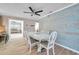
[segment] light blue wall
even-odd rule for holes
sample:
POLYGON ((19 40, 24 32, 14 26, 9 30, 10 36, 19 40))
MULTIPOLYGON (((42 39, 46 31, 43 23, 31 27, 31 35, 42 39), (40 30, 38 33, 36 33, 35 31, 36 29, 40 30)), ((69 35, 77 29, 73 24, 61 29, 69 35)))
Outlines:
POLYGON ((40 21, 40 31, 45 31, 56 30, 58 33, 57 41, 56 42, 60 44, 68 47, 72 49, 74 49, 78 51, 79 51, 79 4, 78 4, 76 5, 75 5, 71 7, 61 11, 53 14, 40 20, 39 23, 40 21))

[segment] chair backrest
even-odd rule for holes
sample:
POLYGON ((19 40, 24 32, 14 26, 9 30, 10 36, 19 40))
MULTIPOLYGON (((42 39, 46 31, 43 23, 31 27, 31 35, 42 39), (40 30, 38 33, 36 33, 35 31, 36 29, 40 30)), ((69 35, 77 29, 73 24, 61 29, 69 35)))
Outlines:
POLYGON ((31 44, 30 38, 28 33, 27 30, 24 34, 25 40, 27 40, 28 44, 31 44))
POLYGON ((54 44, 56 40, 57 36, 57 32, 55 31, 51 33, 49 37, 48 46, 49 47, 54 46, 54 44))
POLYGON ((23 36, 26 41, 27 39, 27 33, 28 32, 24 31, 23 36))

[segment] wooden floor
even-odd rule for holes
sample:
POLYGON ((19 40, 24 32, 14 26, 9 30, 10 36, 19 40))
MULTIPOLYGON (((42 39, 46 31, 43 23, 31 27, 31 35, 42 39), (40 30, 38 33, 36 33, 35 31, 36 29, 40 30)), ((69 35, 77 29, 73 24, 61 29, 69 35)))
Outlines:
MULTIPOLYGON (((43 48, 41 53, 39 53, 37 51, 37 47, 33 47, 32 50, 32 52, 30 54, 28 49, 27 46, 26 42, 27 43, 24 39, 19 38, 21 39, 15 41, 9 42, 6 44, 3 43, 5 42, 0 43, 0 55, 46 55, 46 50, 44 49, 43 48)), ((78 55, 78 54, 63 48, 59 46, 55 45, 55 51, 56 55, 78 55)), ((50 55, 52 55, 52 48, 50 51, 50 55)))

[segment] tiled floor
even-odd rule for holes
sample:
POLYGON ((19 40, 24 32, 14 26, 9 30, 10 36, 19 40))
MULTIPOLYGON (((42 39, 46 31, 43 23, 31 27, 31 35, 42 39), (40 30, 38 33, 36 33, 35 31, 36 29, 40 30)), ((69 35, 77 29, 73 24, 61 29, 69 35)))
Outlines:
MULTIPOLYGON (((32 52, 30 54, 28 49, 27 46, 26 42, 27 43, 24 39, 23 39, 18 39, 20 40, 13 41, 6 44, 2 43, 4 42, 0 43, 0 55, 46 55, 46 50, 44 48, 41 53, 38 53, 37 51, 37 47, 32 48, 32 52)), ((77 55, 77 53, 75 53, 66 49, 63 48, 59 46, 55 45, 55 51, 56 55, 77 55)), ((52 48, 50 51, 50 55, 52 55, 52 48)))

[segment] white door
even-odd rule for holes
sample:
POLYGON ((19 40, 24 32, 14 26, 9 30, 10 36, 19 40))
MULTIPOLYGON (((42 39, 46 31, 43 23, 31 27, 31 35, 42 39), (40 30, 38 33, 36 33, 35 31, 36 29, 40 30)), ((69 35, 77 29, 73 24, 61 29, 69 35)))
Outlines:
POLYGON ((9 40, 13 40, 17 38, 23 37, 23 21, 22 20, 18 20, 10 19, 9 22, 9 40))

